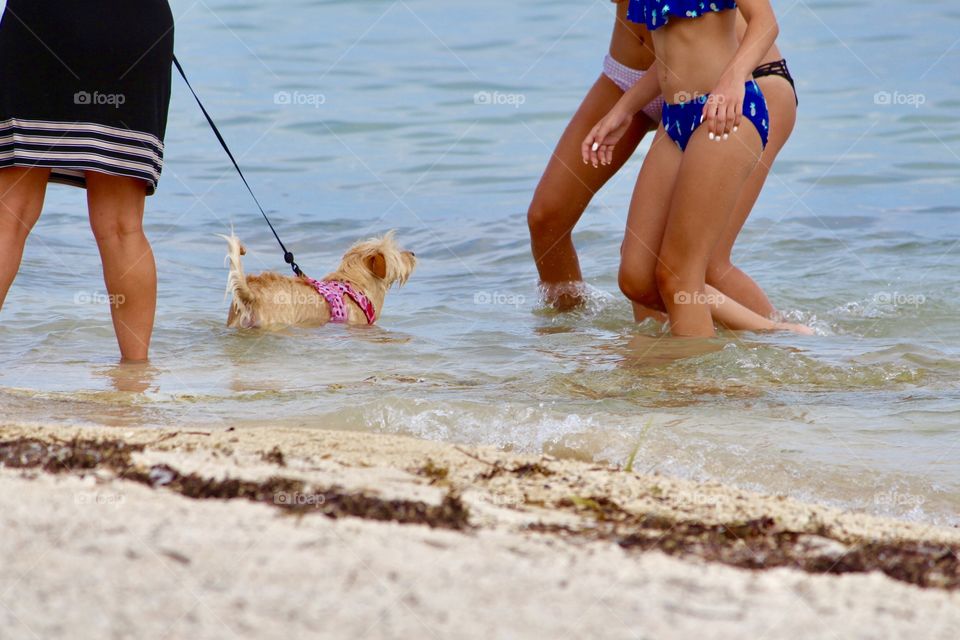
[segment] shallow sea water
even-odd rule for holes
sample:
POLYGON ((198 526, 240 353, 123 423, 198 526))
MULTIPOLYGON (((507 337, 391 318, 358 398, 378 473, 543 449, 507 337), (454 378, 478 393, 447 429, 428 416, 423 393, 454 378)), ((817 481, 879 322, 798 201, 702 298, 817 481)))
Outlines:
POLYGON ((817 328, 819 336, 727 334, 711 342, 664 340, 660 326, 634 324, 615 283, 627 203, 644 149, 596 199, 574 235, 592 294, 586 309, 561 316, 540 306, 525 224, 526 206, 555 141, 599 69, 612 22, 611 2, 450 3, 174 0, 178 53, 285 238, 308 273, 323 275, 352 241, 393 228, 421 262, 409 285, 391 294, 377 328, 294 329, 273 333, 227 331, 222 234, 233 226, 248 246, 248 272, 284 267, 273 240, 181 82, 175 77, 164 175, 158 195, 148 200, 148 226, 162 277, 151 367, 119 369, 95 246, 87 228, 82 192, 54 185, 0 320, 0 398, 6 418, 116 425, 233 425, 254 428, 269 423, 396 433, 619 463, 637 449, 636 469, 713 480, 887 514, 957 525, 960 500, 960 250, 960 40, 960 10, 951 2, 858 2, 775 2, 782 28, 781 44, 799 84, 799 122, 737 247, 737 262, 762 284, 780 310, 817 328))

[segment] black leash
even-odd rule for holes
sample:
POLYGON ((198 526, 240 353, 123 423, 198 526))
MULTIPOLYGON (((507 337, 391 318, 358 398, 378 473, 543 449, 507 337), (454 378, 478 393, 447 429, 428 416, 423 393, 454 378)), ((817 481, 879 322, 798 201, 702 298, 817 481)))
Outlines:
POLYGON ((303 272, 295 261, 293 252, 288 251, 278 234, 246 179, 241 169, 230 150, 224 138, 193 88, 176 56, 174 56, 173 61, 183 79, 190 90, 213 131, 238 173, 284 253, 284 260, 292 269, 297 276, 302 276, 303 272))

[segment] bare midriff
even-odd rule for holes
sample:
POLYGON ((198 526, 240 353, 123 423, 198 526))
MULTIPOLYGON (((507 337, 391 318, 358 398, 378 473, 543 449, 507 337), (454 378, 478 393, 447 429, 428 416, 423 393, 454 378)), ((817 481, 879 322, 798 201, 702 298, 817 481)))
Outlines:
POLYGON ((672 16, 666 25, 654 31, 652 35, 658 61, 659 80, 665 100, 669 103, 683 102, 692 96, 708 94, 713 90, 738 49, 736 22, 739 13, 733 9, 719 12, 711 12, 696 18, 680 18, 672 16))
POLYGON ((617 4, 617 16, 610 44, 610 55, 618 62, 634 69, 643 70, 649 69, 653 64, 656 58, 651 43, 651 34, 643 24, 631 22, 627 18, 627 12, 628 2, 622 1, 617 4))

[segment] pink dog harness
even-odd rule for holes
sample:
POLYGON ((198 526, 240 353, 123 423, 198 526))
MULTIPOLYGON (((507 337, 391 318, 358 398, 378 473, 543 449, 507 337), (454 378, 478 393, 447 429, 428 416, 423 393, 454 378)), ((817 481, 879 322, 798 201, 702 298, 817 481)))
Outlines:
POLYGON ((330 309, 330 322, 345 323, 349 320, 344 296, 347 296, 355 302, 365 314, 368 324, 373 325, 376 319, 374 305, 363 293, 356 290, 350 283, 341 281, 318 281, 306 276, 306 280, 327 302, 330 309))

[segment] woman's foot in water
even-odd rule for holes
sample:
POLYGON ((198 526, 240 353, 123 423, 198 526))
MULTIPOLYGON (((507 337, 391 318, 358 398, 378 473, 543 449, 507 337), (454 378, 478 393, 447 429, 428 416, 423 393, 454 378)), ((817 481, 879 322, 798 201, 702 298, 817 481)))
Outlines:
POLYGON ((781 322, 776 322, 776 331, 789 331, 801 335, 806 335, 810 336, 815 335, 814 329, 804 324, 800 324, 781 322))

